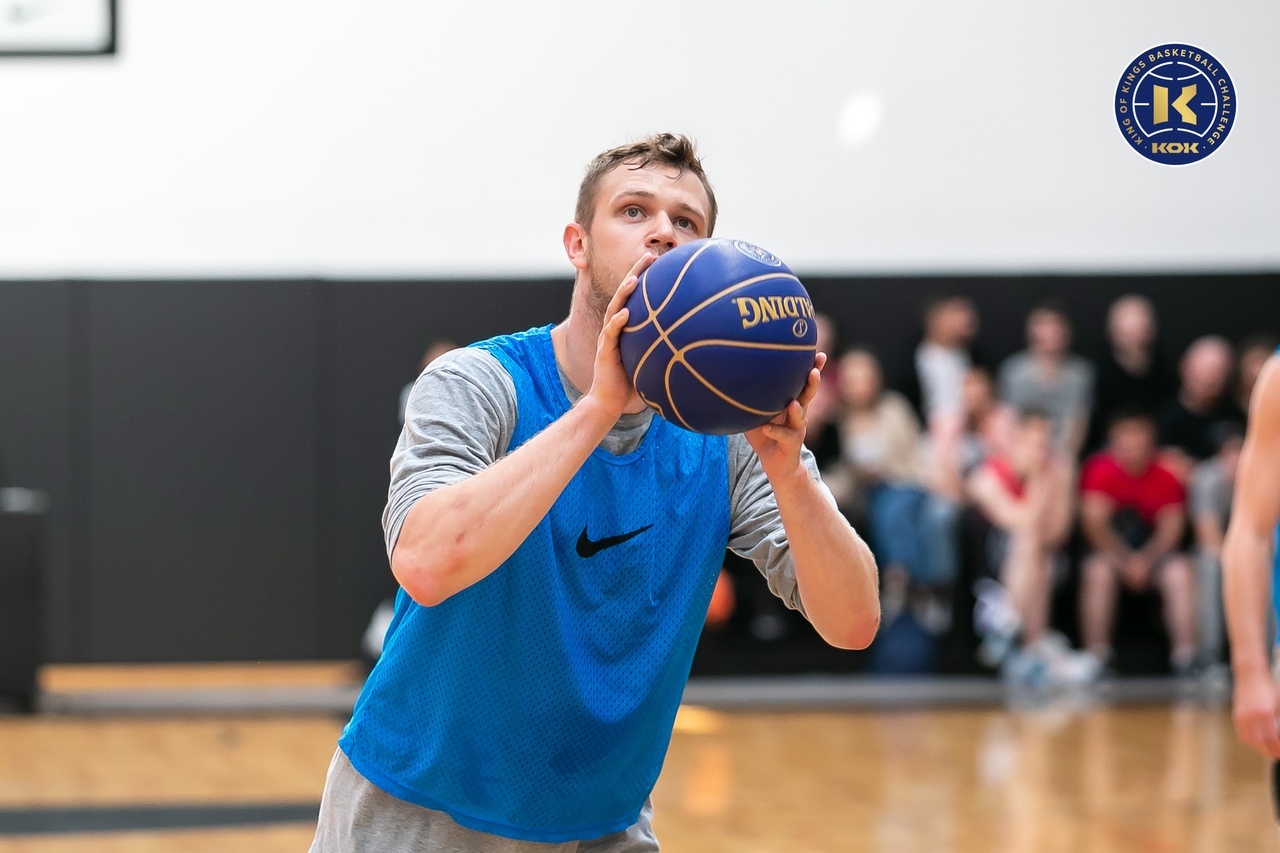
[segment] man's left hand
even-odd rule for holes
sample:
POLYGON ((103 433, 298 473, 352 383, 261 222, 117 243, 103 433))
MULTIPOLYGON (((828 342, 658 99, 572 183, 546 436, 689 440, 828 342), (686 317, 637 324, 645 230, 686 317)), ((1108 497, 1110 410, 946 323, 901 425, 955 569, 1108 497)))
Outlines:
POLYGON ((826 354, 819 352, 815 358, 814 367, 810 370, 805 386, 798 397, 789 403, 785 410, 768 423, 744 433, 748 442, 760 458, 763 470, 775 489, 800 467, 800 452, 805 438, 807 426, 807 407, 817 393, 821 381, 820 373, 827 360, 826 354))

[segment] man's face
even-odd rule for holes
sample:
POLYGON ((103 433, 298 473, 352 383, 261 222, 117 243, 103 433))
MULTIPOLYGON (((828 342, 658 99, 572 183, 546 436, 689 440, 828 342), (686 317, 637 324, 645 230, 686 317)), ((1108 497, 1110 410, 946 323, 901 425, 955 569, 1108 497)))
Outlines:
POLYGON ((1212 401, 1218 399, 1224 394, 1232 368, 1231 352, 1224 346, 1206 344, 1194 345, 1184 358, 1182 376, 1184 389, 1198 400, 1212 401))
POLYGON ((584 240, 588 298, 601 315, 629 270, 647 250, 659 255, 687 242, 707 236, 709 199, 701 181, 693 173, 658 164, 636 169, 624 163, 602 177, 596 191, 593 220, 584 240))
POLYGON ((1034 469, 1044 464, 1050 454, 1052 446, 1052 424, 1042 417, 1028 417, 1020 422, 1014 435, 1013 450, 1016 462, 1022 469, 1034 469))
POLYGON ((1120 421, 1111 427, 1109 436, 1111 452, 1119 464, 1127 470, 1139 472, 1144 470, 1150 465, 1156 451, 1154 428, 1151 422, 1145 419, 1136 418, 1120 421))
POLYGON ((1027 327, 1027 336, 1030 349, 1034 352, 1049 356, 1059 356, 1066 352, 1070 344, 1070 329, 1064 319, 1054 311, 1038 310, 1032 312, 1028 318, 1027 327))

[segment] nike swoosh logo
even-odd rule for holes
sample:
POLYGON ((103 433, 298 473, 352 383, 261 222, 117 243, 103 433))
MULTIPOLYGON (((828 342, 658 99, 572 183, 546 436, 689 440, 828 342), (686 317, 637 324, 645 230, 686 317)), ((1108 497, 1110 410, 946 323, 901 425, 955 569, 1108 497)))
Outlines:
POLYGON ((587 559, 602 551, 624 543, 650 529, 653 525, 649 524, 628 533, 612 536, 604 537, 598 540, 590 540, 585 526, 576 544, 577 554, 582 558, 587 559))

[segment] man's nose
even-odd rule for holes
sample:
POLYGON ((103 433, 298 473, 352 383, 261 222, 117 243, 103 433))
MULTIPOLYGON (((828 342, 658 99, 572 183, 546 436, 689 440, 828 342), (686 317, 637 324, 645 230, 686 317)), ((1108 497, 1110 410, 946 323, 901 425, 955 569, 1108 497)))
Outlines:
POLYGON ((670 218, 664 213, 659 213, 653 220, 654 225, 646 246, 659 255, 674 248, 676 244, 675 240, 676 236, 674 226, 670 218))

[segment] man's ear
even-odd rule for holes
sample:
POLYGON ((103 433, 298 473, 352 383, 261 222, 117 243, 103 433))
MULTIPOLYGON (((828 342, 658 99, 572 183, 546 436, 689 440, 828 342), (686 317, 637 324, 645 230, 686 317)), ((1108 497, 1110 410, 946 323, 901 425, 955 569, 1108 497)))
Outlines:
POLYGON ((588 236, 585 228, 577 223, 569 223, 564 229, 563 240, 566 253, 572 265, 580 271, 586 270, 588 265, 588 236))

